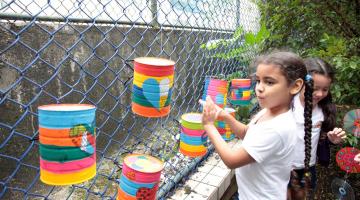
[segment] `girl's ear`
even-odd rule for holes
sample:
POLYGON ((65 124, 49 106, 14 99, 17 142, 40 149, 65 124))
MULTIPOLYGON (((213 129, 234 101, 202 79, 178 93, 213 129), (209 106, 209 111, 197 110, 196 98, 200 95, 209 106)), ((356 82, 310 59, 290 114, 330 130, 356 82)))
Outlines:
POLYGON ((303 87, 304 83, 304 80, 300 78, 296 80, 295 81, 291 86, 290 91, 290 92, 293 96, 294 95, 300 92, 303 87))

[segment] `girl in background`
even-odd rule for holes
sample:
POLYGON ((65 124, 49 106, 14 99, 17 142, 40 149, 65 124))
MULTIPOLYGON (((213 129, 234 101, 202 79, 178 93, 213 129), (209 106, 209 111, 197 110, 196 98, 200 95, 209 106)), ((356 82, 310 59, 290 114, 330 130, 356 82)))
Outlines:
POLYGON ((345 132, 340 128, 335 128, 336 118, 336 109, 335 105, 332 101, 330 90, 330 86, 334 79, 334 71, 328 63, 318 58, 309 58, 304 60, 308 72, 312 79, 314 84, 312 93, 305 94, 303 90, 300 95, 295 96, 294 101, 294 108, 295 118, 298 127, 296 132, 298 136, 298 139, 296 147, 295 159, 293 162, 294 170, 292 171, 291 180, 289 184, 288 199, 304 199, 306 189, 309 189, 309 195, 315 190, 316 184, 316 173, 315 166, 318 154, 318 160, 320 164, 328 166, 330 158, 330 153, 329 142, 335 144, 339 144, 342 140, 346 138, 345 132), (306 102, 306 95, 312 95, 312 106, 307 111, 305 108, 305 112, 312 112, 312 126, 304 126, 304 106, 306 102), (309 188, 304 188, 306 184, 309 188), (303 131, 307 130, 309 129, 307 133, 303 131))
MULTIPOLYGON (((258 101, 262 109, 251 121, 248 125, 243 124, 214 104, 214 102, 208 96, 203 104, 203 109, 202 122, 205 130, 219 155, 228 167, 235 170, 239 197, 241 200, 252 199, 286 199, 286 195, 287 187, 290 176, 291 164, 294 154, 294 147, 296 143, 296 123, 294 115, 292 111, 292 103, 294 96, 300 92, 303 87, 307 73, 305 65, 300 57, 293 53, 289 52, 277 52, 257 58, 256 64, 256 85, 255 90, 258 101), (233 133, 243 139, 241 148, 235 150, 231 149, 223 139, 214 125, 215 120, 219 117, 223 119, 230 127, 233 133)), ((312 102, 311 95, 307 95, 306 102, 312 102)), ((311 119, 311 112, 307 116, 311 119)), ((305 91, 309 88, 307 85, 305 91)))

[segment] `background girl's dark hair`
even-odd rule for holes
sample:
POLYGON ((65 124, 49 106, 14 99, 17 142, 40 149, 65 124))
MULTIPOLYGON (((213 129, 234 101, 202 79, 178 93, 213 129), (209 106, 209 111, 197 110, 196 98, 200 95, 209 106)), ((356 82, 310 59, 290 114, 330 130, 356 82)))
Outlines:
MULTIPOLYGON (((320 165, 327 167, 330 163, 330 145, 329 147, 330 142, 327 136, 327 132, 333 130, 336 124, 336 107, 332 100, 332 96, 329 90, 327 96, 318 103, 319 107, 322 109, 324 116, 324 120, 321 126, 320 137, 317 148, 317 160, 320 165)), ((308 58, 304 60, 308 71, 312 75, 316 74, 320 74, 329 77, 333 83, 335 80, 335 72, 331 65, 325 61, 319 58, 308 58)))
POLYGON ((312 136, 312 112, 313 106, 312 102, 313 90, 313 80, 309 74, 305 80, 305 90, 304 95, 305 99, 304 114, 304 118, 305 122, 304 125, 304 129, 305 157, 304 161, 305 171, 305 175, 304 173, 305 181, 305 186, 307 198, 305 199, 311 199, 310 197, 312 192, 310 192, 311 186, 311 175, 309 171, 310 165, 312 144, 311 140, 312 136))
MULTIPOLYGON (((320 139, 323 140, 327 138, 327 132, 333 130, 336 124, 336 107, 334 103, 332 101, 332 96, 329 89, 328 95, 318 103, 319 107, 322 109, 324 116, 324 120, 321 127, 321 134, 320 139)), ((305 64, 309 74, 318 74, 323 75, 330 78, 333 83, 335 79, 335 72, 331 65, 325 61, 319 58, 308 58, 304 60, 305 64)))
MULTIPOLYGON (((304 161, 305 169, 305 184, 307 191, 310 190, 310 180, 309 167, 311 155, 311 150, 312 116, 312 102, 313 84, 313 80, 307 76, 308 72, 305 65, 303 61, 299 56, 294 53, 290 52, 283 52, 274 52, 264 56, 259 57, 254 64, 257 66, 260 64, 265 64, 278 66, 283 74, 286 78, 289 85, 295 81, 300 78, 304 80, 305 90, 305 95, 304 118, 304 128, 305 136, 304 134, 305 148, 305 157, 304 161)), ((308 196, 311 192, 307 192, 308 196)))

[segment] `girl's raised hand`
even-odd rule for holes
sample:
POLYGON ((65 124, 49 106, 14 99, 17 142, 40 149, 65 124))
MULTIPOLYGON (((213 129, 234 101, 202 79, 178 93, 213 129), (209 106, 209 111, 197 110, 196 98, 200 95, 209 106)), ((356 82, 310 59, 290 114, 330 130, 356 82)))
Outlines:
POLYGON ((359 165, 360 163, 360 153, 359 153, 354 157, 354 161, 358 163, 359 165))
POLYGON ((346 140, 346 135, 345 131, 344 131, 340 128, 335 127, 333 130, 328 132, 327 134, 328 138, 333 144, 337 144, 341 143, 345 138, 346 140))
POLYGON ((215 121, 220 113, 221 113, 222 109, 215 104, 209 96, 208 97, 207 95, 206 100, 207 101, 199 100, 199 103, 203 105, 203 109, 202 120, 203 125, 215 124, 214 123, 215 121))

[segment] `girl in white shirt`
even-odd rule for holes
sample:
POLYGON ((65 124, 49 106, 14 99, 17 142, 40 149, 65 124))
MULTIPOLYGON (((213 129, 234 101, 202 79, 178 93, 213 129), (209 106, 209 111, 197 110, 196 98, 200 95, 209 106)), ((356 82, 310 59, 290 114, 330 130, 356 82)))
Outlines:
POLYGON ((296 124, 291 107, 293 97, 300 92, 304 84, 307 72, 304 64, 301 58, 296 54, 289 52, 276 52, 263 56, 259 57, 255 63, 257 67, 256 74, 256 94, 259 104, 263 109, 254 117, 248 125, 243 124, 214 104, 211 98, 207 97, 204 105, 202 120, 204 128, 215 148, 226 165, 232 169, 236 168, 236 178, 238 187, 239 199, 243 200, 252 199, 267 199, 286 200, 286 195, 287 185, 290 177, 291 163, 294 153, 294 148, 296 141, 296 124), (230 127, 235 134, 242 139, 242 146, 238 149, 232 150, 222 138, 214 125, 214 121, 220 116, 230 127))
POLYGON ((334 79, 335 72, 328 63, 318 58, 309 58, 304 60, 308 72, 311 76, 313 80, 313 92, 308 95, 312 95, 312 109, 307 112, 312 112, 312 125, 310 134, 304 134, 304 116, 305 94, 306 93, 302 92, 294 98, 294 111, 297 124, 297 132, 298 137, 293 165, 294 169, 292 172, 291 180, 289 184, 288 199, 304 199, 307 191, 309 197, 314 193, 316 186, 316 173, 315 166, 317 159, 317 153, 319 163, 325 166, 329 165, 330 157, 329 141, 334 144, 339 144, 342 140, 346 138, 345 132, 340 128, 335 128, 336 113, 336 109, 335 105, 332 101, 330 90, 330 86, 334 79), (304 151, 306 144, 308 151, 304 151))

